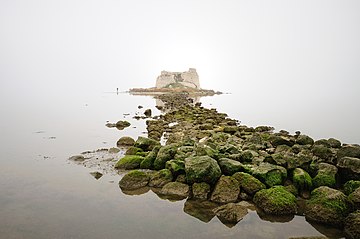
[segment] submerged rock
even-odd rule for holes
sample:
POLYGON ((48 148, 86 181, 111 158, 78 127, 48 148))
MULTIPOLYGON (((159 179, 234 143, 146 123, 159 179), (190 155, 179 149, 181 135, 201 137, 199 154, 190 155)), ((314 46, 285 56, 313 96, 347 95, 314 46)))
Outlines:
POLYGON ((217 161, 212 158, 208 156, 193 156, 195 157, 190 157, 186 159, 185 160, 185 168, 186 176, 188 183, 203 182, 210 183, 208 184, 213 184, 219 179, 221 175, 221 171, 217 161))
POLYGON ((119 185, 121 189, 128 190, 134 190, 139 188, 144 187, 148 184, 150 178, 148 174, 144 172, 136 170, 133 170, 128 173, 119 181, 119 185))
POLYGON ((253 199, 254 203, 266 213, 269 214, 280 215, 295 214, 297 211, 296 197, 285 189, 283 186, 275 186, 269 189, 262 189, 256 193, 253 199))
POLYGON ((211 219, 215 216, 214 209, 219 206, 215 203, 208 201, 187 200, 186 200, 183 211, 188 214, 200 220, 201 221, 206 223, 211 221, 211 219))
POLYGON ((69 160, 79 162, 81 162, 85 160, 85 157, 82 155, 74 155, 76 156, 71 156, 69 159, 69 160))
POLYGON ((99 172, 95 171, 97 172, 91 172, 90 175, 91 175, 96 179, 98 180, 99 179, 103 176, 103 174, 99 172))
POLYGON ((325 224, 331 225, 335 227, 342 227, 345 218, 350 211, 349 202, 345 194, 337 190, 330 188, 326 186, 322 186, 312 191, 310 200, 307 201, 305 211, 305 216, 307 220, 325 224))
POLYGON ((229 227, 233 227, 234 226, 248 214, 248 209, 240 204, 230 203, 227 204, 219 207, 215 209, 214 210, 215 215, 219 218, 219 220, 227 226, 229 227))
POLYGON ((184 198, 188 197, 189 193, 189 186, 186 184, 178 182, 171 182, 169 183, 168 183, 161 189, 160 194, 165 195, 170 197, 179 198, 184 198))

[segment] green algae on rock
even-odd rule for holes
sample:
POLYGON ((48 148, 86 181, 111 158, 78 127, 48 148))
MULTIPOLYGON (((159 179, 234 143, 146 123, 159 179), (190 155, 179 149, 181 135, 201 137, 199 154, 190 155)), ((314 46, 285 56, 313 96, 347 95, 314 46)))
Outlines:
POLYGON ((210 184, 214 184, 220 177, 221 175, 221 171, 217 161, 208 156, 195 156, 185 159, 185 169, 187 181, 189 183, 201 182, 205 182, 210 184))
POLYGON ((119 185, 121 189, 128 190, 133 190, 138 189, 142 187, 145 187, 148 183, 150 178, 148 174, 144 172, 136 170, 133 170, 128 173, 119 181, 119 185))
POLYGON ((260 190, 265 189, 266 187, 261 181, 254 177, 249 174, 242 172, 238 172, 234 174, 233 173, 232 177, 239 181, 240 186, 247 194, 252 195, 253 195, 260 190))
POLYGON ((143 161, 144 157, 136 155, 126 155, 118 161, 115 166, 115 168, 120 169, 136 169, 140 167, 140 163, 143 161))

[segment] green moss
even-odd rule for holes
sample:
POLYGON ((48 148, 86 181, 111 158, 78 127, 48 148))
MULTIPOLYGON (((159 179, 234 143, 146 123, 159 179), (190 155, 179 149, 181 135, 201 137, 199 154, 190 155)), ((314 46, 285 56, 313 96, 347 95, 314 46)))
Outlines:
POLYGON ((140 168, 145 169, 152 169, 153 167, 154 160, 155 160, 157 155, 160 148, 160 146, 155 146, 153 150, 147 155, 141 163, 140 166, 140 168))
POLYGON ((174 175, 177 175, 185 173, 185 165, 184 161, 180 160, 170 160, 166 162, 165 167, 165 168, 170 170, 174 175))
POLYGON ((177 145, 173 144, 169 145, 168 145, 161 147, 154 162, 154 168, 157 170, 164 169, 165 167, 166 162, 174 158, 175 155, 177 150, 177 145))
POLYGON ((355 180, 351 180, 347 182, 344 185, 344 193, 347 195, 351 194, 353 192, 358 188, 360 187, 360 181, 355 180))
POLYGON ((277 170, 273 170, 273 171, 268 172, 265 177, 264 180, 267 185, 271 187, 277 185, 281 185, 283 182, 283 178, 281 174, 277 170))
POLYGON ((313 184, 315 188, 322 186, 335 187, 336 183, 335 175, 331 174, 327 174, 319 172, 313 179, 313 184))
POLYGON ((255 194, 256 192, 262 189, 265 189, 266 187, 263 183, 254 177, 249 174, 241 172, 238 172, 232 175, 240 184, 240 187, 246 191, 246 193, 250 194, 251 195, 255 194))
POLYGON ((310 175, 307 172, 300 168, 296 168, 293 172, 293 182, 294 184, 297 188, 298 189, 302 191, 303 190, 311 190, 312 186, 312 179, 310 175))
POLYGON ((122 158, 116 163, 115 168, 122 169, 134 169, 139 168, 141 162, 143 161, 144 157, 140 156, 132 155, 127 155, 122 158))
MULTIPOLYGON (((132 146, 130 147, 129 147, 125 153, 125 155, 137 155, 139 153, 143 153, 143 150, 141 148, 137 148, 137 147, 132 146)), ((139 155, 142 156, 144 155, 139 155)))

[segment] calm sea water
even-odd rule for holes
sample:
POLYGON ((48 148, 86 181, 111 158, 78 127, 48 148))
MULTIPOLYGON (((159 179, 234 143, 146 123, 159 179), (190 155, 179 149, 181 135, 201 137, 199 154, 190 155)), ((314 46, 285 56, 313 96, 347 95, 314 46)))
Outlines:
MULTIPOLYGON (((2 125, 1 135, 0 182, 0 238, 88 238, 276 238, 287 238, 291 237, 325 235, 341 237, 338 231, 311 225, 305 221, 304 217, 296 216, 289 222, 278 222, 260 218, 255 211, 251 212, 234 227, 228 228, 215 217, 206 223, 184 212, 184 201, 173 202, 161 199, 151 191, 141 195, 132 196, 122 193, 118 186, 120 175, 105 175, 97 180, 89 174, 94 170, 70 163, 67 157, 89 150, 113 147, 121 136, 128 135, 134 137, 145 134, 145 122, 132 120, 131 117, 147 108, 152 108, 155 114, 160 113, 154 109, 155 101, 149 97, 106 92, 97 94, 85 93, 74 95, 40 97, 35 99, 24 97, 21 101, 8 98, 6 102, 2 102, 4 111, 0 121, 2 125), (124 118, 132 121, 132 126, 122 131, 105 127, 107 121, 114 122, 124 118), (137 105, 145 106, 143 110, 138 110, 137 105)), ((233 94, 201 98, 204 106, 217 108, 220 112, 224 112, 250 126, 269 124, 275 126, 277 130, 286 129, 292 133, 298 130, 318 138, 334 136, 347 143, 360 143, 360 135, 356 132, 349 133, 334 122, 332 115, 341 113, 328 110, 319 118, 311 117, 311 111, 318 106, 309 107, 293 109, 283 108, 284 104, 264 100, 263 105, 253 106, 250 99, 239 94, 233 94)), ((352 124, 351 119, 346 125, 352 124)))

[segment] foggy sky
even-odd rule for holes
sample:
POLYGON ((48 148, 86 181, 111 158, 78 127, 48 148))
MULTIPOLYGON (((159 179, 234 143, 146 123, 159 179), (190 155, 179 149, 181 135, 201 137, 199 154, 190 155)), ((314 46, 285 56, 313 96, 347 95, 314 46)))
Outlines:
MULTIPOLYGON (((0 98, 12 95, 35 99, 41 95, 72 93, 79 91, 111 91, 118 87, 123 91, 133 87, 154 87, 156 77, 161 70, 184 71, 191 67, 197 68, 202 87, 240 94, 250 102, 270 108, 279 103, 283 107, 309 107, 314 104, 342 113, 350 105, 355 112, 348 116, 353 122, 360 120, 360 110, 353 106, 360 102, 360 0, 305 0, 301 1, 283 0, 262 1, 244 0, 207 1, 203 0, 188 1, 150 0, 121 1, 109 0, 0 0, 0 98)), ((314 107, 310 113, 315 114, 318 107, 314 107)))

